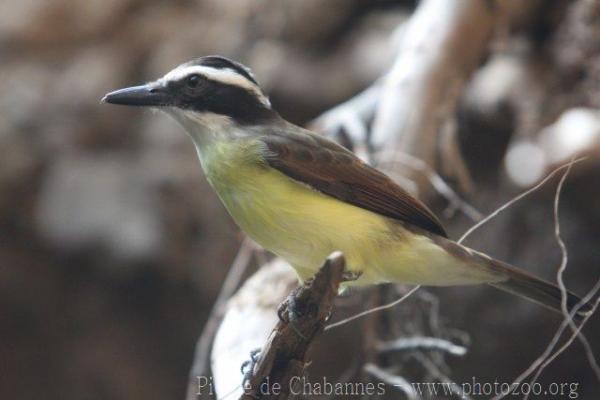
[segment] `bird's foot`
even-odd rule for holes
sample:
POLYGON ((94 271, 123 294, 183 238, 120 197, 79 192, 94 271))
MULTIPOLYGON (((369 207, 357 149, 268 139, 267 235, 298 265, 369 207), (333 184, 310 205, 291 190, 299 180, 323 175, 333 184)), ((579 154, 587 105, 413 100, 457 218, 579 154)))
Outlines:
POLYGON ((280 321, 290 326, 290 327, 297 335, 303 339, 306 339, 304 335, 300 332, 296 325, 296 321, 303 315, 299 310, 296 304, 294 296, 289 296, 285 301, 281 303, 278 309, 277 313, 280 321))
POLYGON ((258 362, 259 358, 260 358, 261 348, 258 348, 251 351, 249 360, 243 362, 240 369, 243 376, 242 385, 243 389, 249 388, 251 378, 255 367, 258 362))
POLYGON ((352 282, 357 280, 362 276, 363 272, 364 271, 355 271, 345 270, 342 275, 342 282, 352 282))
POLYGON ((288 304, 289 300, 287 298, 278 306, 277 313, 279 320, 283 323, 289 323, 288 308, 288 304))

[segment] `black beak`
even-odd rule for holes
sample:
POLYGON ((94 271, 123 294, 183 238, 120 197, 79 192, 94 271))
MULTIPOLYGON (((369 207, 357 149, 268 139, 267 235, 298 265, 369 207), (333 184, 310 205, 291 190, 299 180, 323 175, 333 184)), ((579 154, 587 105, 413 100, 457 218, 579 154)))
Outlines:
POLYGON ((117 90, 109 93, 104 96, 101 101, 112 104, 135 106, 153 106, 157 107, 170 105, 172 103, 172 99, 165 87, 156 83, 151 83, 146 85, 136 86, 117 90))

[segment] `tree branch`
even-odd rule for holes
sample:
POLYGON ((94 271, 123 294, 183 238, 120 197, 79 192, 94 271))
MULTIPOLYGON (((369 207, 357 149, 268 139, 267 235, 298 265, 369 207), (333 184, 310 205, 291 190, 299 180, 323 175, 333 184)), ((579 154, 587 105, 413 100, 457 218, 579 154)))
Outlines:
POLYGON ((293 291, 282 305, 282 312, 288 316, 279 321, 262 351, 259 359, 251 372, 251 376, 240 399, 245 400, 251 400, 264 397, 268 398, 287 399, 294 394, 294 385, 301 383, 295 379, 302 375, 307 364, 307 354, 315 339, 322 333, 333 306, 333 300, 337 294, 345 266, 345 261, 341 253, 334 253, 326 261, 314 277, 304 285, 293 291))

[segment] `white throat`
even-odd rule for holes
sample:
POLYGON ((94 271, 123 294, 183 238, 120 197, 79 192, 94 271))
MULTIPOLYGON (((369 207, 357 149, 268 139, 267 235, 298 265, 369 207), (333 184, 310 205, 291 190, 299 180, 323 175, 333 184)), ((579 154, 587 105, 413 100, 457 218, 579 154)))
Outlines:
POLYGON ((244 132, 235 123, 230 117, 210 112, 197 112, 173 108, 162 109, 181 125, 191 138, 196 148, 202 167, 205 168, 206 159, 215 148, 214 144, 228 141, 233 138, 243 136, 244 132))
POLYGON ((179 109, 174 107, 164 108, 164 111, 176 120, 185 130, 189 134, 196 145, 202 147, 215 141, 221 139, 225 139, 232 136, 236 130, 234 121, 230 117, 210 112, 197 112, 179 109))

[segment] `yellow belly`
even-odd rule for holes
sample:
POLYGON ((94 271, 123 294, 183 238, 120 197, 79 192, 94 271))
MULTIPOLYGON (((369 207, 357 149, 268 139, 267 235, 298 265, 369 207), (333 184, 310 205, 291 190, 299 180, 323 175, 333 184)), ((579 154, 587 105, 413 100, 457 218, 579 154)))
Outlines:
POLYGON ((328 255, 337 249, 345 255, 349 270, 362 272, 360 279, 352 284, 358 285, 385 282, 395 282, 432 285, 450 285, 480 283, 490 280, 488 274, 464 265, 436 245, 427 237, 416 235, 403 228, 400 224, 366 210, 342 202, 313 190, 286 177, 276 170, 256 170, 251 173, 252 178, 240 185, 224 187, 215 186, 223 202, 238 225, 254 240, 266 249, 287 260, 296 270, 301 279, 306 279, 313 275, 328 255))
POLYGON ((375 263, 367 263, 363 256, 371 256, 376 252, 377 240, 385 235, 387 228, 384 219, 372 213, 336 200, 295 182, 274 170, 257 170, 252 173, 253 178, 235 188, 217 189, 226 207, 238 225, 252 238, 263 247, 287 260, 295 267, 302 278, 310 277, 322 264, 325 258, 334 251, 339 250, 343 252, 350 268, 364 270, 364 278, 375 281, 375 275, 363 267, 368 264, 376 267, 375 263))

